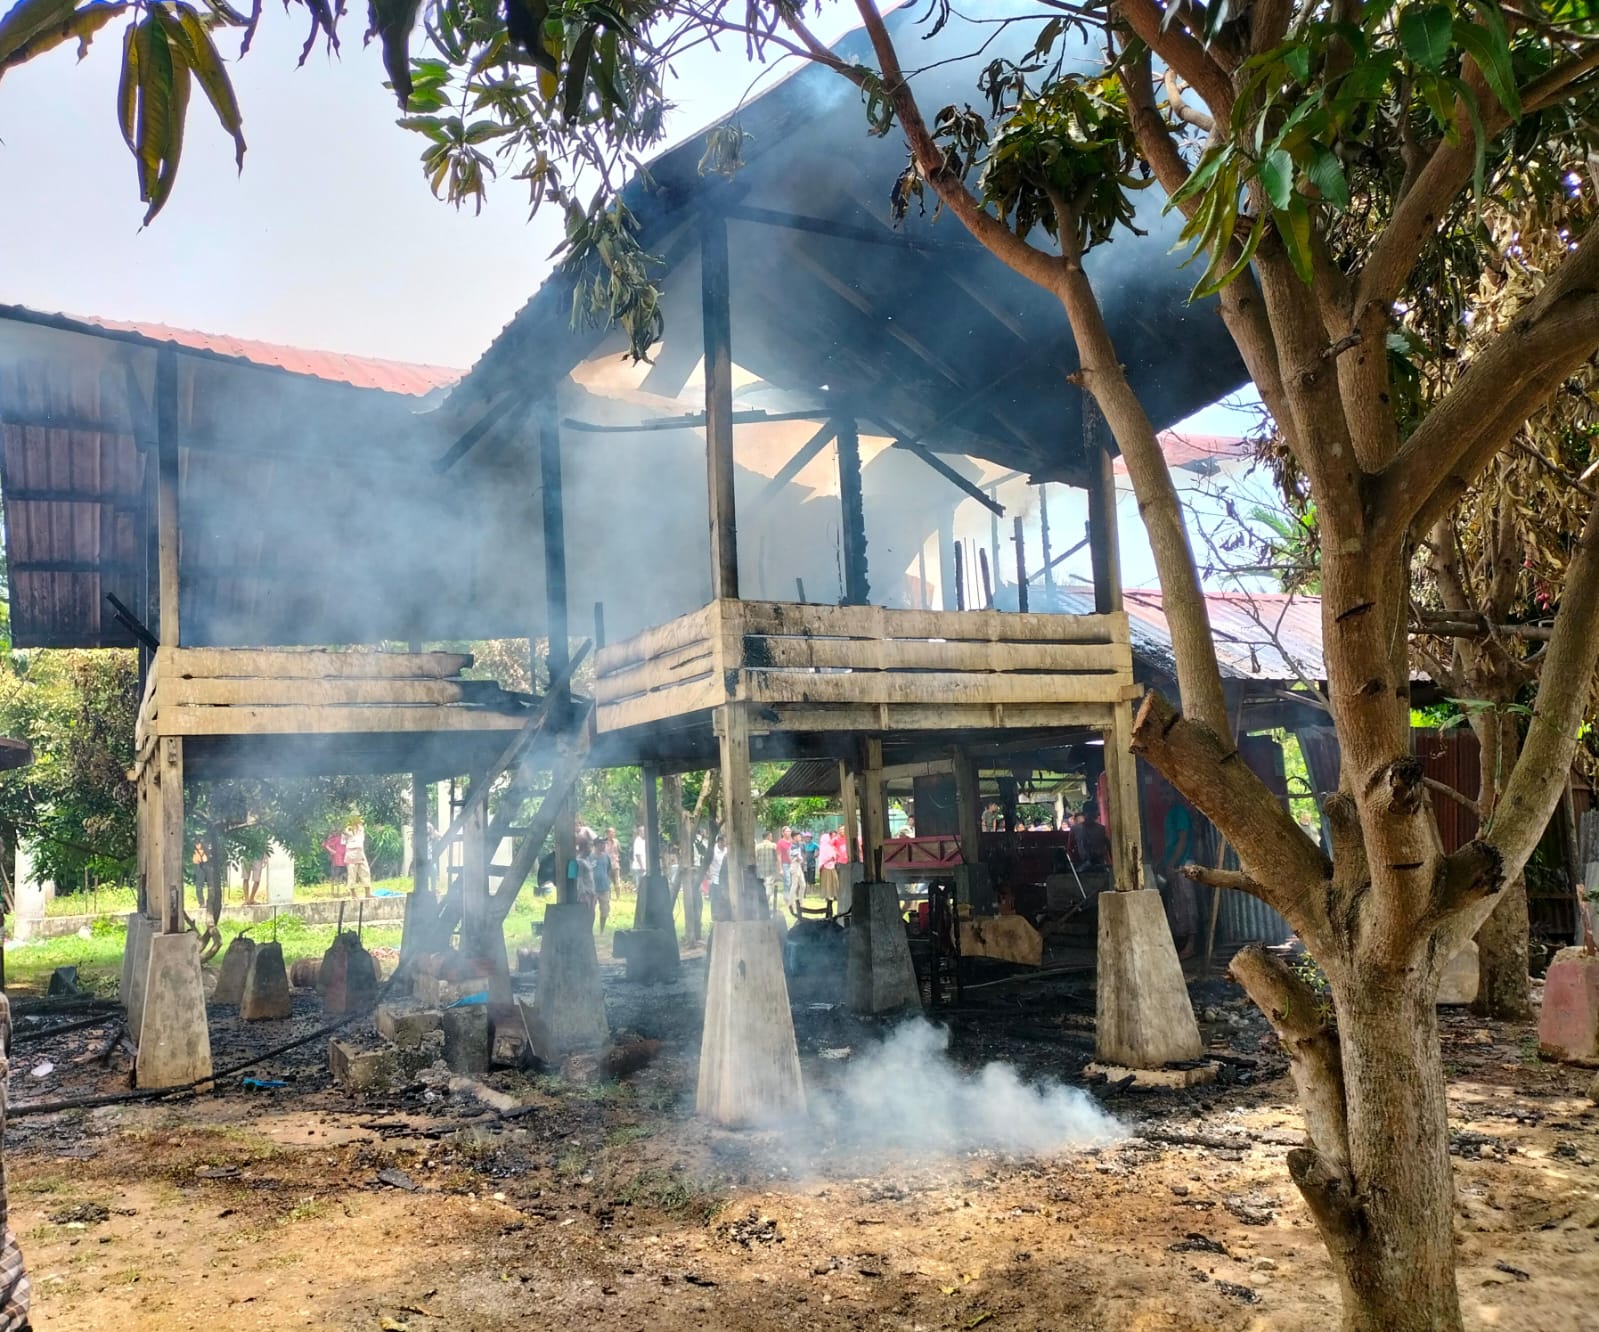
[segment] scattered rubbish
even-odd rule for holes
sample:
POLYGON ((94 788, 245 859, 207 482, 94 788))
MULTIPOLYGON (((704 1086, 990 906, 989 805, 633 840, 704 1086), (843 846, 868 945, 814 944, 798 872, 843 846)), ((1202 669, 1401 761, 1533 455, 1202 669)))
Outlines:
POLYGON ((262 1079, 251 1077, 246 1077, 241 1080, 241 1086, 247 1090, 272 1090, 284 1088, 289 1085, 287 1081, 278 1079, 262 1079))
POLYGON ((419 1186, 407 1173, 396 1168, 386 1168, 379 1171, 376 1178, 379 1183, 408 1192, 417 1191, 419 1186))
POLYGON ((47 994, 52 997, 61 996, 79 996, 84 992, 79 984, 77 966, 61 966, 52 971, 47 994))
POLYGON ((840 1060, 848 1058, 852 1052, 852 1047, 832 1047, 819 1050, 820 1058, 831 1060, 840 1060))
POLYGON ((718 1282, 691 1272, 684 1274, 683 1280, 692 1285, 704 1288, 715 1288, 718 1282))
POLYGON ((1188 1232, 1183 1240, 1167 1246, 1170 1252, 1200 1252, 1228 1256, 1224 1245, 1198 1232, 1188 1232))
POLYGON ((1531 1279, 1531 1273, 1516 1267, 1503 1260, 1499 1260, 1494 1263, 1495 1270, 1511 1276, 1518 1282, 1523 1282, 1531 1279))
POLYGON ((111 1214, 109 1209, 101 1204, 93 1202, 81 1202, 59 1209, 49 1215, 50 1222, 58 1225, 84 1227, 101 1223, 107 1221, 111 1214))
POLYGON ((1245 1304, 1255 1304, 1260 1302, 1260 1294, 1250 1287, 1226 1281, 1218 1280, 1215 1284, 1217 1290, 1223 1295, 1245 1304))
POLYGON ((449 1005, 450 1008, 459 1007, 485 1005, 489 1004, 489 995, 487 991, 483 991, 461 997, 449 1005))
POLYGON ((763 1216, 752 1209, 746 1216, 731 1223, 726 1229, 728 1239, 746 1249, 757 1243, 762 1244, 781 1243, 783 1238, 774 1219, 763 1216))
POLYGON ((54 1071, 55 1067, 54 1063, 48 1060, 44 1060, 34 1066, 30 1071, 30 1076, 37 1079, 41 1079, 48 1076, 54 1071))
POLYGON ((197 1178, 213 1180, 237 1177, 240 1173, 239 1167, 231 1166, 205 1167, 199 1168, 196 1172, 197 1178))
POLYGON ((1235 1195, 1230 1195, 1225 1200, 1224 1204, 1227 1210, 1245 1226, 1262 1226, 1270 1224, 1275 1215, 1274 1208, 1275 1200, 1235 1195))

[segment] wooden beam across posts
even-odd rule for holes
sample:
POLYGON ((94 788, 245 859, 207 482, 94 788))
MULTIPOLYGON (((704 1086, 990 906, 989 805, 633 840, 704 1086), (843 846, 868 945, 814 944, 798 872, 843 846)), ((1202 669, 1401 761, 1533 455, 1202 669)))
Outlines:
POLYGON ((850 605, 868 605, 870 599, 866 533, 858 430, 852 418, 837 422, 838 462, 840 482, 841 532, 844 578, 844 603, 850 605))
POLYGON ((164 645, 175 647, 181 644, 180 616, 179 445, 179 395, 177 354, 174 348, 167 346, 157 352, 155 392, 157 424, 157 530, 159 605, 158 637, 164 645))
POLYGON ((716 710, 716 727, 718 736, 728 848, 725 860, 729 894, 735 919, 753 919, 753 903, 745 889, 750 868, 754 865, 755 824, 750 757, 750 732, 748 712, 743 704, 730 704, 716 710))
POLYGON ((887 838, 887 812, 882 740, 876 736, 865 740, 865 758, 861 780, 862 827, 862 849, 867 879, 877 881, 881 876, 882 847, 887 838))
POLYGON ((1083 399, 1083 425, 1084 447, 1090 472, 1088 491, 1088 533, 1094 580, 1096 611, 1104 613, 1123 610, 1122 589, 1118 541, 1115 478, 1107 428, 1093 400, 1085 395, 1083 399))
POLYGON ((708 487, 712 597, 737 599, 739 595, 733 430, 730 274, 726 217, 709 212, 700 223, 708 487))

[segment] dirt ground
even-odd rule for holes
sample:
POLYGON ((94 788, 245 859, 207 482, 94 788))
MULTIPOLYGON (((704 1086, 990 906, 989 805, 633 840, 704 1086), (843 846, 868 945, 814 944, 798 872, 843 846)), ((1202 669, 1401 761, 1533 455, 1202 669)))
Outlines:
MULTIPOLYGON (((43 1332, 103 1332, 104 1328, 458 1330, 597 1325, 626 1329, 1247 1329, 1322 1332, 1336 1320, 1336 1288, 1282 1160, 1300 1130, 1283 1064, 1258 1018, 1220 981, 1195 989, 1227 1082, 1190 1092, 1096 1091, 1120 1126, 1112 1141, 1021 1158, 973 1147, 940 1153, 917 1146, 914 1122, 876 1133, 860 1104, 842 1115, 831 1094, 886 1030, 808 1003, 796 1016, 813 1122, 776 1133, 710 1129, 692 1116, 702 959, 694 954, 679 985, 643 990, 606 973, 612 1027, 663 1042, 654 1062, 620 1082, 580 1083, 516 1072, 489 1079, 532 1110, 504 1119, 469 1096, 422 1084, 359 1101, 330 1086, 320 1041, 248 1073, 288 1085, 252 1091, 235 1074, 212 1096, 15 1118, 5 1142, 13 1217, 34 1281, 36 1325, 43 1332)), ((1591 1074, 1539 1062, 1530 1031, 1451 1014, 1444 1019, 1458 1188, 1459 1276, 1469 1326, 1500 1331, 1599 1328, 1599 1115, 1583 1094, 1591 1074)), ((952 1030, 951 1058, 964 1069, 1003 1059, 1024 1073, 1078 1083, 1091 1050, 1091 990, 1077 981, 990 990, 936 1016, 952 1030)), ((126 1086, 125 1073, 70 1059, 103 1045, 107 1027, 20 1040, 13 1061, 13 1103, 126 1086)), ((229 1010, 213 1010, 219 1064, 286 1039, 287 1023, 242 1029, 229 1010)), ((294 1021, 307 1031, 324 1019, 304 995, 294 1021)))

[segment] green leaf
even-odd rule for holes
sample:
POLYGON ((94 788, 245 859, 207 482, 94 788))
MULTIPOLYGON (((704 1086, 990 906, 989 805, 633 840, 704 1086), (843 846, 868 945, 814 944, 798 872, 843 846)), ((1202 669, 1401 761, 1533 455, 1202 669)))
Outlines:
POLYGON ((8 67, 20 65, 72 39, 78 40, 78 59, 83 60, 95 34, 113 18, 126 12, 130 5, 126 3, 94 3, 70 13, 65 20, 45 27, 0 61, 0 75, 8 67))
POLYGON ((74 0, 19 0, 0 20, 0 68, 13 63, 11 57, 30 41, 53 25, 66 21, 74 8, 74 0))
POLYGON ((169 26, 168 31, 182 46, 184 58, 198 80, 223 128, 234 141, 236 165, 241 171, 246 147, 242 131, 242 114, 223 61, 198 13, 188 6, 180 4, 177 10, 179 22, 175 31, 169 26))
POLYGON ((130 151, 135 151, 136 111, 136 98, 138 79, 138 55, 140 43, 137 39, 138 24, 130 24, 124 34, 123 58, 119 79, 118 97, 119 125, 125 141, 130 151))
POLYGON ((384 65, 401 109, 405 109, 410 101, 413 89, 413 69, 409 51, 409 39, 415 25, 420 7, 420 0, 369 0, 369 26, 366 36, 368 42, 376 35, 380 40, 384 65))
POLYGON ((168 117, 173 80, 173 66, 169 44, 158 18, 153 14, 137 26, 136 44, 138 49, 137 111, 133 147, 140 180, 140 198, 147 203, 154 198, 169 143, 168 117))
POLYGON ((1274 209, 1279 210, 1287 208, 1293 193, 1294 173, 1294 163, 1292 157, 1285 151, 1279 148, 1269 152, 1260 164, 1259 177, 1274 209))
MULTIPOLYGON (((1257 216, 1242 248, 1240 256, 1231 267, 1218 276, 1207 275, 1191 294, 1190 300, 1201 300, 1217 293, 1227 286, 1243 273, 1250 263, 1264 234, 1266 224, 1264 216, 1257 216)), ((1224 256, 1226 251, 1221 251, 1218 256, 1224 256)))
POLYGON ((1196 167, 1186 180, 1170 197, 1166 206, 1168 210, 1203 190, 1215 176, 1229 150, 1219 145, 1207 149, 1196 167))
POLYGON ((1472 127, 1474 156, 1473 171, 1473 186, 1476 197, 1480 200, 1485 192, 1485 179, 1487 134, 1477 97, 1470 87, 1461 79, 1456 78, 1448 81, 1465 108, 1472 127))
POLYGON ((1308 82, 1310 67, 1310 50, 1304 46, 1292 46, 1285 51, 1283 57, 1284 64, 1295 81, 1301 84, 1308 82))
POLYGON ((575 121, 582 109, 586 88, 587 68, 594 44, 596 29, 591 25, 584 27, 573 47, 567 70, 563 101, 563 115, 568 122, 575 121))
POLYGON ((1311 222, 1308 206, 1303 196, 1294 193, 1289 200, 1286 208, 1273 211, 1273 219, 1297 274, 1308 284, 1313 279, 1313 266, 1311 246, 1311 222))
POLYGON ((1508 40, 1500 40, 1487 28, 1463 21, 1457 21, 1454 26, 1455 40, 1471 57, 1481 71, 1491 90, 1509 115, 1517 119, 1521 114, 1521 102, 1512 67, 1508 40))
POLYGON ((1310 183, 1316 187, 1323 199, 1342 209, 1349 208, 1350 194, 1347 179, 1342 164, 1336 155, 1320 144, 1312 144, 1313 158, 1305 174, 1310 183))
POLYGON ((1402 11, 1398 20, 1398 33, 1401 46, 1408 58, 1421 69, 1435 73, 1440 72, 1450 49, 1454 15, 1449 7, 1439 4, 1429 4, 1422 6, 1411 6, 1402 11))

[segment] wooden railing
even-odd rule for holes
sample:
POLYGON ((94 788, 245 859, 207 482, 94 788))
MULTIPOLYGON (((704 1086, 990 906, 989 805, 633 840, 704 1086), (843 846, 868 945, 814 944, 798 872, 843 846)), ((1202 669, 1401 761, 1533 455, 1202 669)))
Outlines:
POLYGON ((598 652, 596 693, 598 730, 614 731, 740 701, 760 705, 768 720, 796 730, 872 724, 871 709, 885 723, 927 729, 983 721, 1014 725, 1101 724, 1131 694, 1132 658, 1126 617, 900 610, 722 600, 598 652))

